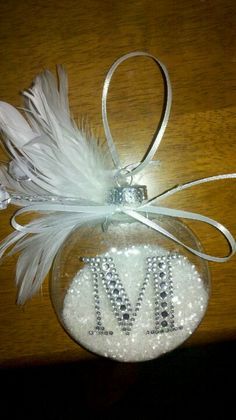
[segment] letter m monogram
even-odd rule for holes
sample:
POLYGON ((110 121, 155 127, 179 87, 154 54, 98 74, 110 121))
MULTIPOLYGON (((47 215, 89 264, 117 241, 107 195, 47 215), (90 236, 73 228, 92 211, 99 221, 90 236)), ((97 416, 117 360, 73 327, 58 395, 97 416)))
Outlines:
POLYGON ((131 334, 133 325, 140 310, 145 294, 146 287, 151 280, 153 282, 154 290, 153 298, 154 302, 154 312, 153 327, 145 333, 147 334, 157 334, 174 331, 182 328, 175 325, 173 300, 172 259, 180 258, 182 257, 174 253, 169 253, 168 255, 162 256, 154 256, 146 258, 146 266, 145 275, 139 291, 137 301, 133 307, 131 303, 116 267, 112 257, 98 257, 92 258, 86 257, 81 259, 89 266, 92 274, 94 293, 94 301, 96 317, 96 324, 93 331, 88 331, 91 335, 95 334, 104 335, 113 334, 113 331, 107 331, 103 325, 99 293, 100 287, 104 287, 108 298, 110 302, 112 311, 117 320, 122 332, 127 335, 131 334))

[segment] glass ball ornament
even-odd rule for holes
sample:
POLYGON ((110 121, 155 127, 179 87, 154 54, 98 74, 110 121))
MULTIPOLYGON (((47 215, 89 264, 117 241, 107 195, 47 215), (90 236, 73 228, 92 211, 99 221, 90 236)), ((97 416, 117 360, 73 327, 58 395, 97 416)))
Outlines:
MULTIPOLYGON (((91 224, 74 230, 68 237, 61 248, 54 262, 50 285, 51 299, 58 318, 65 330, 77 343, 93 353, 119 361, 130 362, 150 360, 172 350, 184 342, 196 329, 204 316, 208 303, 210 287, 210 276, 207 262, 177 245, 173 241, 143 224, 133 220, 115 218, 100 224, 91 224)), ((178 219, 161 216, 155 219, 158 224, 192 248, 202 251, 199 241, 190 229, 178 219)))

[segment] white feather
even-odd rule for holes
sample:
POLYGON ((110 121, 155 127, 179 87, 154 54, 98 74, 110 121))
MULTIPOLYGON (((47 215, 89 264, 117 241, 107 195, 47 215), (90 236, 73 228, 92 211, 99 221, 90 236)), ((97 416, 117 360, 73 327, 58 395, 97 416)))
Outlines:
MULTIPOLYGON (((99 221, 101 219, 96 215, 81 215, 77 213, 67 214, 57 214, 45 216, 32 222, 27 225, 28 229, 31 227, 33 231, 38 228, 41 232, 33 235, 29 233, 25 237, 19 236, 17 240, 14 236, 10 238, 12 243, 18 241, 9 254, 10 255, 21 252, 17 262, 16 277, 16 282, 18 289, 18 298, 17 303, 24 304, 26 300, 34 295, 38 291, 52 264, 56 254, 70 232, 75 228, 91 222, 99 221)), ((0 250, 1 253, 1 245, 0 250)))
MULTIPOLYGON (((30 180, 17 181, 6 165, 0 166, 0 183, 10 192, 21 196, 17 204, 25 207, 27 203, 27 195, 32 194, 40 197, 50 195, 75 198, 78 202, 94 202, 103 204, 107 193, 114 181, 108 162, 107 153, 92 136, 88 137, 84 131, 78 128, 70 116, 68 101, 68 91, 66 74, 62 67, 58 66, 59 88, 55 78, 48 70, 36 77, 32 87, 23 93, 26 114, 29 124, 21 114, 10 105, 0 102, 0 121, 5 147, 12 158, 16 163, 18 171, 30 180)), ((98 219, 96 215, 65 214, 49 213, 27 225, 27 232, 16 232, 7 237, 0 245, 0 256, 10 247, 14 245, 11 253, 20 253, 17 264, 16 279, 18 290, 18 303, 22 304, 38 290, 49 270, 59 248, 72 229, 91 220, 98 219), (34 233, 36 228, 38 233, 34 233)))
POLYGON ((5 137, 11 141, 13 145, 20 150, 25 144, 35 137, 36 134, 22 115, 11 105, 4 102, 0 101, 0 126, 2 131, 5 135, 5 137))

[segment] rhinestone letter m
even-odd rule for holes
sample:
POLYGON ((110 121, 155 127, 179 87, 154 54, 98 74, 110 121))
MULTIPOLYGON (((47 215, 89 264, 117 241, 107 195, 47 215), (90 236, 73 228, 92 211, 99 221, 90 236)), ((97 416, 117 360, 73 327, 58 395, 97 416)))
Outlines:
POLYGON ((112 257, 96 257, 92 258, 88 257, 82 258, 82 261, 88 265, 93 277, 94 300, 96 317, 96 324, 94 330, 88 332, 89 334, 112 335, 113 331, 107 331, 103 324, 99 291, 102 284, 105 289, 106 293, 111 305, 112 310, 123 333, 130 335, 134 323, 143 301, 147 285, 152 279, 154 288, 154 293, 153 297, 154 303, 154 319, 153 328, 145 332, 148 334, 157 334, 175 331, 183 327, 176 327, 174 316, 174 308, 172 300, 173 294, 172 265, 172 259, 181 258, 181 256, 171 253, 166 256, 155 256, 146 258, 146 271, 144 279, 139 291, 137 302, 133 308, 124 286, 121 280, 112 257))

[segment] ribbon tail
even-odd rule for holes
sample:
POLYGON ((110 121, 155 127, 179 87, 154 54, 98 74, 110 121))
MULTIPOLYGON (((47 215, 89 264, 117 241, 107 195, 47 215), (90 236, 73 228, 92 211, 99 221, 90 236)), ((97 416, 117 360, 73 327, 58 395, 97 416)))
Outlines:
POLYGON ((228 229, 219 223, 205 216, 194 213, 159 207, 144 206, 136 211, 131 209, 123 209, 124 213, 135 219, 158 232, 182 246, 189 251, 195 255, 206 260, 216 262, 224 262, 230 259, 236 251, 236 244, 235 240, 231 234, 228 229), (229 245, 230 249, 230 253, 224 257, 220 257, 209 255, 191 247, 181 241, 165 229, 160 226, 155 222, 140 214, 139 211, 145 212, 148 214, 156 214, 169 216, 174 217, 181 217, 189 219, 201 221, 207 223, 212 226, 216 228, 224 237, 227 241, 229 245))
POLYGON ((147 201, 147 204, 153 203, 155 201, 159 201, 163 199, 173 195, 179 192, 195 186, 210 182, 213 182, 221 180, 232 179, 236 179, 236 173, 231 173, 227 174, 222 174, 204 178, 199 179, 175 186, 173 188, 169 189, 147 201))

